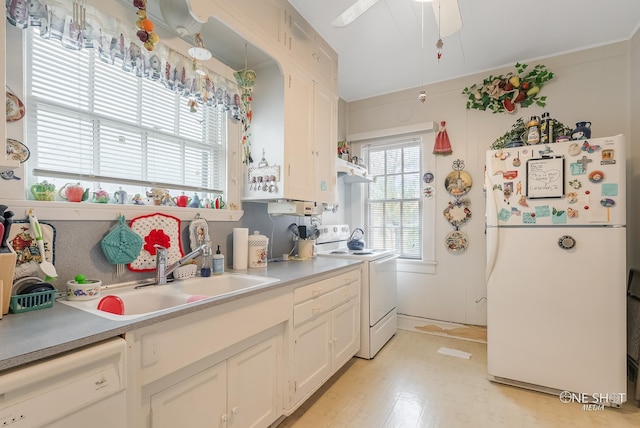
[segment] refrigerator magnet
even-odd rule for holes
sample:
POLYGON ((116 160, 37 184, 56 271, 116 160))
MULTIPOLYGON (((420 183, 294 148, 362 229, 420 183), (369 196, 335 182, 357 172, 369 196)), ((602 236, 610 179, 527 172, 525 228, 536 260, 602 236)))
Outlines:
POLYGON ((601 153, 601 160, 600 164, 603 165, 612 165, 616 163, 616 161, 614 158, 614 149, 603 149, 601 153))
POLYGON ((600 201, 600 205, 607 208, 614 207, 616 204, 615 200, 614 200, 610 198, 605 198, 600 201))
POLYGON ((581 148, 579 144, 577 143, 573 143, 569 146, 568 150, 568 154, 572 156, 577 156, 580 154, 581 150, 581 148))

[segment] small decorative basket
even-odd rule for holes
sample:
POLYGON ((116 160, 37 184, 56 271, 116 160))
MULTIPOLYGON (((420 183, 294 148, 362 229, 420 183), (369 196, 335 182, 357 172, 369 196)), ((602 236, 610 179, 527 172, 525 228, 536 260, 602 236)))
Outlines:
POLYGON ((55 299, 56 290, 48 290, 45 291, 21 295, 15 295, 10 297, 10 307, 9 305, 10 312, 16 314, 35 310, 48 308, 52 307, 55 299))
POLYGON ((185 279, 195 277, 197 272, 197 265, 195 264, 187 264, 189 265, 185 265, 178 268, 174 271, 173 275, 175 279, 185 279))

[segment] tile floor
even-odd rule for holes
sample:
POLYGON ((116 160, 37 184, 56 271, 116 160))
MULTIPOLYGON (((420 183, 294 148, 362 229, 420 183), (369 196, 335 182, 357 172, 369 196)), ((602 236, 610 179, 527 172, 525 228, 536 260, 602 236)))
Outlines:
POLYGON ((486 344, 416 332, 401 330, 372 361, 354 358, 294 413, 280 424, 279 428, 415 428, 437 427, 446 428, 469 427, 479 428, 508 427, 581 427, 640 427, 640 411, 635 402, 625 404, 621 409, 583 410, 581 404, 564 404, 555 396, 488 382, 486 375, 486 344), (436 353, 441 346, 472 353, 470 360, 436 353))

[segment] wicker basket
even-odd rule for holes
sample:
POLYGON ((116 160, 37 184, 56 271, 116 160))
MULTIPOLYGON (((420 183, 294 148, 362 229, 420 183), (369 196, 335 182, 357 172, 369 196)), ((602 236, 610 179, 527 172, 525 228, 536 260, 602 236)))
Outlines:
POLYGON ((184 279, 191 278, 196 276, 197 269, 197 265, 195 264, 187 264, 189 265, 182 266, 178 268, 174 271, 173 275, 175 279, 184 279))

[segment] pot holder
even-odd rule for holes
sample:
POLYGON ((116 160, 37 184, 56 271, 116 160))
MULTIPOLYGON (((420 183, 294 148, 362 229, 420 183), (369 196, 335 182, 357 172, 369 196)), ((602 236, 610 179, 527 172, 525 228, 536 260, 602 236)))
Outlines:
POLYGON ((140 272, 147 272, 154 271, 156 266, 156 251, 154 244, 161 245, 167 249, 168 260, 169 264, 176 262, 184 255, 182 248, 180 236, 180 219, 165 214, 157 213, 133 218, 130 224, 131 230, 141 236, 143 240, 143 246, 137 258, 128 265, 129 271, 140 272))
POLYGON ((124 265, 133 262, 139 256, 143 243, 142 237, 133 231, 126 225, 124 215, 118 216, 119 224, 112 228, 102 240, 101 247, 108 261, 113 264, 117 264, 117 276, 123 275, 124 265))
MULTIPOLYGON (((23 220, 16 220, 12 223, 7 242, 16 254, 16 267, 14 273, 14 280, 29 276, 38 276, 41 271, 39 267, 39 263, 41 258, 35 236, 32 236, 32 230, 28 219, 23 220)), ((55 265, 55 245, 56 231, 53 225, 43 221, 39 221, 44 243, 46 259, 55 265)))
POLYGON ((199 214, 197 214, 194 220, 192 220, 189 227, 190 237, 190 245, 191 251, 204 244, 209 238, 209 234, 207 221, 204 219, 199 217, 199 214))

